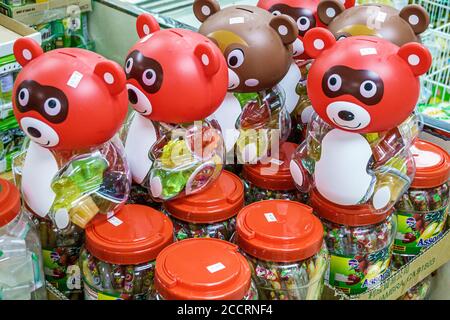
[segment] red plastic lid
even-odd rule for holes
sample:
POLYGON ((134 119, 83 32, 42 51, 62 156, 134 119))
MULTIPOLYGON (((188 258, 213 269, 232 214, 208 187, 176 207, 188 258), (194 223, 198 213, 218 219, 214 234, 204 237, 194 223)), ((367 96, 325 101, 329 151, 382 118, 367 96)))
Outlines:
POLYGON ((217 180, 202 192, 189 196, 166 202, 165 205, 166 210, 174 217, 181 220, 193 223, 212 223, 226 220, 236 215, 244 204, 244 189, 243 184, 239 177, 227 171, 223 171, 217 180))
POLYGON ((252 165, 244 165, 243 170, 243 177, 256 186, 263 189, 274 190, 292 190, 297 188, 291 175, 289 166, 292 155, 299 145, 285 141, 280 147, 278 159, 272 158, 269 163, 265 164, 260 163, 252 165))
POLYGON ((297 202, 286 200, 267 200, 251 204, 243 208, 239 213, 237 219, 237 242, 240 248, 247 253, 262 260, 281 262, 289 262, 300 261, 310 257, 317 253, 321 248, 323 240, 323 227, 319 219, 312 214, 312 208, 306 205, 297 202))
POLYGON ((376 224, 382 222, 389 216, 393 209, 390 209, 385 212, 374 211, 370 205, 363 205, 343 206, 335 204, 327 200, 315 190, 312 190, 310 200, 315 212, 319 217, 338 224, 353 226, 362 226, 376 224))
POLYGON ((10 222, 19 214, 21 205, 20 198, 20 194, 18 189, 10 182, 4 179, 0 179, 0 228, 6 225, 10 222))
POLYGON ((187 239, 173 244, 164 249, 157 257, 155 273, 155 287, 159 294, 166 300, 241 300, 249 290, 251 281, 251 272, 247 261, 239 252, 237 246, 222 240, 211 238, 199 238, 195 239, 187 239))
POLYGON ((172 223, 168 217, 162 213, 158 211, 146 206, 130 204, 125 206, 112 217, 106 221, 103 217, 99 217, 86 228, 86 247, 88 251, 97 258, 103 261, 114 264, 137 264, 149 262, 156 259, 156 257, 162 249, 173 242, 173 227, 172 223))
POLYGON ((411 148, 411 151, 413 155, 416 166, 416 172, 415 177, 411 185, 412 188, 432 188, 443 184, 448 180, 450 172, 450 156, 444 149, 430 142, 421 140, 417 140, 411 148))

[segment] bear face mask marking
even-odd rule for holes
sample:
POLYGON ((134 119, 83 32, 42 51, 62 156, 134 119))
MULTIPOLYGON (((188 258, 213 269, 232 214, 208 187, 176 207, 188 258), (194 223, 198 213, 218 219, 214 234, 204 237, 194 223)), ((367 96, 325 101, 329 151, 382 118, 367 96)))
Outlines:
MULTIPOLYGON (((128 55, 126 62, 125 69, 127 80, 131 79, 135 79, 141 86, 143 90, 150 94, 158 92, 162 85, 164 73, 161 64, 157 61, 149 57, 145 57, 142 53, 137 50, 135 50, 128 55)), ((130 102, 133 103, 133 102, 130 96, 130 102)))
POLYGON ((293 18, 297 24, 299 33, 300 36, 304 36, 305 33, 310 29, 316 26, 316 20, 314 16, 314 12, 307 8, 292 7, 288 5, 280 3, 281 4, 276 4, 269 8, 269 10, 273 15, 277 15, 284 14, 289 16, 293 18))

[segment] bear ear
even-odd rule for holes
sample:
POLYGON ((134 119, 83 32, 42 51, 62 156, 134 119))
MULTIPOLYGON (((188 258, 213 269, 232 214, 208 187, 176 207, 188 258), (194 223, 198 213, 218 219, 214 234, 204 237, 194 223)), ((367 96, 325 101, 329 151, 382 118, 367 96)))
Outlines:
POLYGON ((27 37, 23 37, 16 40, 13 47, 13 50, 16 61, 23 67, 27 65, 31 61, 39 56, 43 54, 43 50, 39 44, 32 39, 27 37))
POLYGON ((126 77, 124 72, 120 65, 112 61, 105 60, 98 63, 95 67, 94 72, 101 80, 105 84, 112 95, 117 95, 125 89, 126 83, 126 77))
POLYGON ((221 60, 219 59, 224 59, 223 55, 218 53, 217 50, 214 50, 213 44, 205 41, 197 45, 194 51, 194 55, 198 58, 202 65, 205 71, 206 75, 210 77, 216 74, 220 68, 220 64, 221 60))
POLYGON ((282 15, 273 16, 270 22, 270 26, 276 31, 281 38, 284 45, 288 45, 294 42, 298 36, 298 28, 296 22, 290 17, 286 15, 282 14, 282 15))
POLYGON ((418 5, 408 5, 402 8, 399 14, 399 16, 409 24, 413 30, 415 34, 419 34, 425 31, 428 26, 430 21, 429 16, 426 10, 422 7, 418 5))
POLYGON ((146 13, 139 15, 136 22, 136 28, 138 36, 142 39, 143 38, 151 34, 160 30, 160 28, 159 24, 155 18, 151 15, 147 13, 146 13))
POLYGON ((430 67, 432 62, 432 58, 431 54, 427 48, 421 44, 412 42, 404 45, 399 49, 398 54, 409 66, 411 68, 414 75, 419 76, 427 72, 430 67))
POLYGON ((340 14, 345 10, 345 8, 343 4, 338 0, 322 0, 318 5, 317 10, 317 14, 319 19, 323 24, 328 25, 340 14))
POLYGON ((204 22, 207 18, 221 10, 220 9, 220 6, 218 2, 214 0, 195 0, 193 6, 193 10, 196 17, 200 22, 204 22))
POLYGON ((336 42, 336 40, 332 33, 324 28, 318 27, 307 31, 303 40, 304 45, 306 53, 311 57, 314 58, 318 57, 323 51, 332 47, 336 42))

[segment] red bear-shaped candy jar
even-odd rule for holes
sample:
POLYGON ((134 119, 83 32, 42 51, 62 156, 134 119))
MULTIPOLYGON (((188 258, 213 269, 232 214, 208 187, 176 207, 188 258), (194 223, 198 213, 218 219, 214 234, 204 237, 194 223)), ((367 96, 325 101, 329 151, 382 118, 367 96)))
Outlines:
POLYGON ((130 184, 130 176, 120 141, 113 138, 120 128, 127 114, 127 99, 124 74, 119 65, 92 52, 79 49, 59 49, 44 54, 40 46, 31 39, 21 38, 14 43, 14 52, 16 59, 23 67, 15 82, 13 92, 13 101, 14 113, 22 129, 31 140, 26 151, 14 162, 21 167, 21 187, 26 207, 41 218, 49 215, 59 229, 66 229, 77 225, 82 228, 98 213, 111 214, 127 200, 130 184))
POLYGON ((308 32, 305 37, 305 48, 312 57, 316 58, 309 72, 307 88, 315 113, 309 125, 307 140, 301 146, 291 162, 291 172, 298 187, 305 191, 314 188, 328 201, 344 206, 361 205, 368 205, 375 211, 385 211, 396 202, 399 196, 408 188, 414 173, 414 166, 409 149, 419 130, 416 117, 411 115, 419 95, 419 76, 427 71, 431 63, 431 55, 425 47, 417 43, 409 43, 399 47, 385 40, 371 37, 352 37, 337 42, 332 34, 323 28, 317 28, 308 32))
POLYGON ((126 75, 129 100, 135 111, 129 119, 127 129, 124 133, 125 148, 134 181, 148 189, 152 197, 158 201, 166 200, 199 191, 220 175, 223 163, 223 140, 220 130, 203 120, 215 111, 223 101, 227 90, 228 76, 226 62, 219 49, 207 38, 190 30, 176 29, 160 30, 158 23, 150 14, 143 14, 138 17, 136 27, 140 40, 130 49, 124 65, 126 75))

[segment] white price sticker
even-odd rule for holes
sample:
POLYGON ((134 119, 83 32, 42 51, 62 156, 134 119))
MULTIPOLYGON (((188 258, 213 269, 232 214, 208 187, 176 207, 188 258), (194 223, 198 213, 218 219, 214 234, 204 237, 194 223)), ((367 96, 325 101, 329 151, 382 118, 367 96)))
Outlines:
POLYGON ((360 53, 362 56, 371 55, 375 55, 377 54, 377 50, 374 48, 362 48, 360 49, 360 53))
POLYGON ((233 24, 241 24, 245 22, 244 19, 244 17, 234 17, 229 19, 229 23, 230 25, 233 24))
POLYGON ((222 263, 218 262, 219 263, 216 263, 212 265, 207 266, 207 270, 211 273, 214 273, 221 270, 225 269, 225 267, 222 263))
POLYGON ((110 218, 108 220, 109 224, 110 223, 117 227, 118 226, 122 224, 124 222, 118 218, 114 216, 110 218))
POLYGON ((76 89, 78 86, 80 82, 84 75, 77 71, 74 71, 67 83, 67 85, 71 87, 76 89))
POLYGON ((265 213, 264 215, 267 221, 270 222, 276 222, 277 220, 274 214, 272 213, 265 213))

